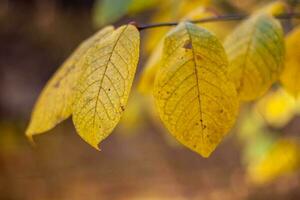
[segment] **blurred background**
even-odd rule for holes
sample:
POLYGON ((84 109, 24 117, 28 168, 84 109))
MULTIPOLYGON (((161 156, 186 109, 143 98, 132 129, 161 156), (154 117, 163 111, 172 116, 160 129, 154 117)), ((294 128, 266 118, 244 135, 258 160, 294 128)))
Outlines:
MULTIPOLYGON (((141 94, 136 89, 148 58, 161 38, 167 32, 167 28, 143 31, 141 56, 134 88, 124 117, 113 133, 101 145, 101 152, 96 151, 82 140, 76 133, 70 119, 65 121, 52 130, 45 134, 35 137, 36 146, 31 146, 24 134, 30 118, 31 111, 40 92, 47 81, 61 64, 82 41, 107 24, 119 25, 133 21, 143 24, 178 20, 197 9, 204 7, 215 14, 238 13, 248 13, 270 2, 254 0, 241 1, 235 0, 147 0, 0 0, 0 178, 0 199, 6 200, 91 199, 138 199, 168 199, 183 200, 187 199, 224 200, 244 199, 249 200, 300 200, 300 194, 300 108, 300 102, 289 95, 277 84, 259 101, 243 106, 237 125, 209 158, 205 159, 177 143, 160 123, 152 103, 151 97, 141 94)), ((221 41, 238 22, 225 22, 212 27, 221 41)), ((298 21, 285 21, 284 26, 287 32, 299 23, 298 21)), ((286 1, 295 11, 300 10, 297 1, 286 1)))

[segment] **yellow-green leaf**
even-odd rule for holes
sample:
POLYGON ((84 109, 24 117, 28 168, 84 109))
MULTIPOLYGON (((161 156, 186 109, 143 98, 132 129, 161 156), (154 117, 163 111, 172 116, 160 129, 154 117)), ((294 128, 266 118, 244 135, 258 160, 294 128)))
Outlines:
POLYGON ((283 86, 289 93, 295 97, 299 97, 300 91, 300 77, 299 79, 300 73, 300 26, 296 28, 286 37, 286 55, 285 66, 280 78, 283 86))
POLYGON ((93 7, 93 19, 94 25, 98 27, 112 23, 118 20, 127 13, 128 8, 132 0, 96 0, 93 7))
POLYGON ((100 31, 90 38, 82 43, 68 59, 63 64, 49 81, 41 93, 34 108, 29 126, 26 132, 27 137, 32 137, 32 135, 39 134, 49 130, 62 121, 67 118, 71 115, 72 105, 74 98, 74 89, 76 85, 78 79, 84 66, 78 64, 80 59, 93 45, 113 31, 113 26, 108 26, 100 31))
POLYGON ((228 37, 225 42, 225 48, 227 52, 229 60, 229 77, 234 81, 239 95, 241 99, 246 101, 253 100, 263 95, 278 78, 283 68, 284 52, 283 31, 280 23, 269 14, 258 13, 246 20, 233 31, 228 37))
POLYGON ((164 42, 162 64, 155 79, 154 94, 156 106, 163 122, 173 136, 183 144, 189 148, 205 157, 209 156, 234 124, 238 109, 238 102, 234 86, 227 78, 227 67, 228 65, 226 55, 222 45, 216 37, 208 31, 191 23, 183 22, 167 35, 164 42))
POLYGON ((290 174, 300 169, 300 151, 299 144, 293 139, 280 139, 272 145, 266 154, 260 159, 251 163, 248 168, 248 174, 252 181, 258 184, 261 184, 269 182, 281 176, 285 175, 290 174))
POLYGON ((85 58, 81 60, 82 64, 87 66, 79 81, 78 88, 75 95, 76 101, 73 107, 73 121, 79 135, 89 144, 98 149, 98 144, 110 134, 118 122, 125 108, 133 80, 139 56, 139 48, 140 38, 139 33, 135 26, 127 25, 119 28, 102 40, 96 47, 87 52, 85 58))

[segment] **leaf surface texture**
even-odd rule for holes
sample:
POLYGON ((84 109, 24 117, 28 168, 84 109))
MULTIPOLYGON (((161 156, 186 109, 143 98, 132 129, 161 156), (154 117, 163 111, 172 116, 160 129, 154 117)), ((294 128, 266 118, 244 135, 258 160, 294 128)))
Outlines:
POLYGON ((139 48, 140 38, 138 30, 133 25, 126 25, 120 27, 99 43, 96 47, 90 50, 82 60, 82 64, 87 66, 80 79, 76 93, 76 101, 73 107, 73 121, 79 135, 87 142, 94 147, 98 149, 98 143, 108 136, 119 121, 127 103, 128 98, 139 58, 139 48))
POLYGON ((82 71, 85 66, 80 65, 79 61, 84 54, 96 43, 100 40, 104 38, 115 29, 111 26, 109 26, 104 28, 94 35, 82 43, 74 52, 63 64, 57 71, 49 81, 41 93, 34 108, 29 126, 25 134, 30 137, 33 135, 42 133, 51 129, 57 124, 70 116, 72 111, 72 106, 74 99, 74 90, 76 86, 78 80, 82 71))
POLYGON ((189 148, 207 158, 220 142, 224 136, 234 124, 236 118, 238 107, 238 102, 234 85, 227 78, 227 69, 228 65, 225 52, 219 40, 212 34, 206 30, 190 23, 182 22, 172 31, 165 38, 161 66, 155 79, 154 96, 157 108, 162 121, 174 137, 189 148))

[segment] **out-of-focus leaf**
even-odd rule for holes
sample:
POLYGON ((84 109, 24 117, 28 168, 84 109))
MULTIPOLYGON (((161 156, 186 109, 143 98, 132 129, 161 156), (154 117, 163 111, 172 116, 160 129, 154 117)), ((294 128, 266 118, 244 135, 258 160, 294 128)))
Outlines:
POLYGON ((261 184, 269 182, 281 176, 290 174, 300 169, 300 152, 299 143, 292 139, 280 139, 275 142, 261 159, 254 161, 249 165, 248 169, 248 173, 250 178, 254 183, 261 184))
POLYGON ((300 26, 295 28, 292 32, 287 35, 286 40, 286 55, 285 66, 282 74, 280 79, 283 86, 286 90, 288 92, 295 97, 299 97, 300 91, 300 38, 300 26))
POLYGON ((275 91, 272 91, 267 94, 261 99, 260 99, 256 105, 256 109, 266 121, 269 125, 276 127, 282 127, 286 125, 293 117, 296 113, 297 109, 297 103, 294 98, 281 89, 279 89, 275 91))
POLYGON ((127 107, 121 119, 120 124, 122 129, 121 133, 128 135, 136 132, 142 128, 144 124, 143 124, 145 120, 145 116, 143 113, 145 105, 146 107, 144 100, 145 97, 141 95, 137 92, 133 91, 131 96, 129 99, 127 107))
POLYGON ((162 54, 163 44, 163 39, 159 44, 146 62, 139 82, 138 87, 139 92, 140 92, 145 95, 150 94, 152 94, 153 87, 154 83, 155 77, 160 66, 160 63, 162 54))
POLYGON ((26 135, 31 138, 34 135, 42 133, 51 129, 57 124, 70 116, 72 111, 72 105, 74 101, 74 90, 81 73, 84 69, 85 65, 80 64, 79 60, 85 55, 87 51, 94 47, 103 39, 108 35, 113 32, 114 28, 111 26, 104 28, 87 40, 83 42, 67 60, 63 64, 49 81, 41 93, 34 107, 30 123, 28 129, 27 127, 26 135))
MULTIPOLYGON (((156 51, 156 48, 157 46, 163 38, 166 33, 170 30, 170 27, 163 27, 155 29, 150 29, 145 33, 144 42, 143 40, 144 48, 146 54, 149 54, 156 51)), ((153 17, 150 22, 151 23, 157 23, 170 21, 177 20, 178 18, 176 14, 177 13, 167 12, 157 12, 153 17)))
POLYGON ((76 100, 74 103, 72 113, 74 125, 79 135, 88 143, 97 149, 98 149, 98 144, 110 134, 119 121, 125 109, 139 58, 139 50, 140 36, 138 31, 135 26, 129 25, 124 25, 113 32, 107 37, 102 40, 95 48, 89 50, 81 61, 82 65, 86 65, 86 69, 81 76, 78 85, 75 96, 76 100))
MULTIPOLYGON (((159 2, 157 5, 157 11, 151 21, 151 23, 158 23, 163 22, 176 21, 180 19, 182 19, 189 13, 197 8, 201 7, 204 8, 211 4, 211 0, 166 0, 159 2)), ((158 29, 148 30, 145 36, 144 45, 145 43, 145 49, 146 53, 149 53, 156 49, 157 46, 163 38, 164 36, 170 29, 169 27, 162 27, 158 29)), ((200 11, 201 14, 204 11, 200 11)))
POLYGON ((114 23, 125 15, 133 15, 154 7, 154 6, 159 5, 158 0, 96 0, 94 5, 93 12, 93 21, 96 27, 100 27, 107 24, 114 23))
POLYGON ((131 0, 131 2, 128 8, 128 14, 134 14, 144 11, 144 10, 152 8, 156 6, 160 3, 159 0, 131 0))
POLYGON ((174 137, 183 144, 192 150, 200 154, 204 157, 208 157, 228 132, 235 122, 239 104, 236 96, 236 92, 234 86, 227 78, 227 60, 225 52, 219 40, 212 34, 208 31, 193 24, 187 22, 183 22, 167 35, 164 42, 162 64, 156 77, 154 89, 154 96, 157 108, 161 118, 165 125, 174 137))
POLYGON ((112 23, 116 21, 126 14, 129 6, 130 6, 132 0, 96 0, 94 5, 93 12, 93 20, 94 24, 98 27, 100 27, 107 24, 112 23))
POLYGON ((269 14, 258 13, 243 22, 229 35, 225 42, 225 46, 229 59, 229 76, 235 83, 240 99, 246 101, 253 100, 263 95, 279 77, 283 67, 284 55, 284 50, 283 31, 280 23, 269 14))
POLYGON ((212 4, 212 0, 181 0, 183 1, 178 1, 179 9, 179 13, 178 13, 180 17, 181 18, 187 15, 187 13, 189 13, 199 7, 208 7, 212 4))
POLYGON ((261 8, 261 5, 259 5, 259 7, 257 11, 255 12, 260 12, 267 13, 274 16, 277 15, 279 15, 287 12, 288 10, 288 4, 287 6, 286 2, 282 1, 277 1, 269 3, 261 8))
POLYGON ((250 143, 256 139, 258 135, 262 134, 265 130, 264 129, 264 124, 265 126, 264 120, 257 112, 253 112, 253 109, 249 108, 249 109, 243 111, 242 117, 239 118, 238 131, 238 137, 241 142, 246 144, 250 143))

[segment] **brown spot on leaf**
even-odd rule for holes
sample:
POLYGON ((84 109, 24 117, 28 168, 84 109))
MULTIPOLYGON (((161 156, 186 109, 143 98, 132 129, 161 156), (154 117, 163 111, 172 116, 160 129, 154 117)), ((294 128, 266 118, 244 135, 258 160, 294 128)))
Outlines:
POLYGON ((123 112, 125 109, 125 108, 122 104, 121 107, 120 107, 123 112))
POLYGON ((202 56, 198 55, 196 55, 196 59, 198 60, 202 60, 203 59, 202 56))
POLYGON ((183 46, 183 48, 188 49, 192 49, 192 44, 190 40, 186 40, 183 46))
POLYGON ((60 84, 60 80, 56 82, 53 86, 55 88, 59 88, 60 84))

